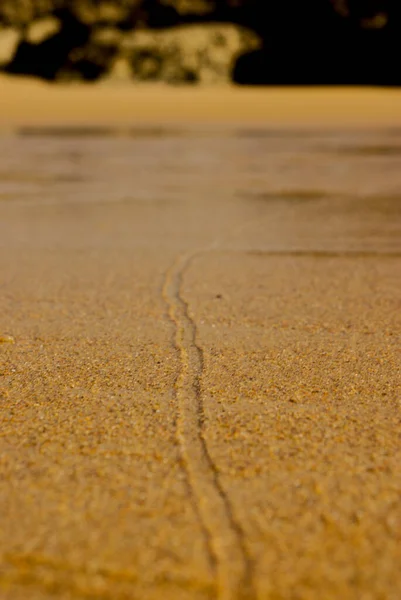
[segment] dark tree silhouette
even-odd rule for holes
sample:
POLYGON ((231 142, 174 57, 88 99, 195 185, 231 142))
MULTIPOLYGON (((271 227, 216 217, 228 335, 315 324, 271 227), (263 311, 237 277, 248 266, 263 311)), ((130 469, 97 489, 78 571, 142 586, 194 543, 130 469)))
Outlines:
MULTIPOLYGON (((399 62, 401 39, 401 0, 272 0, 204 0, 203 9, 192 10, 189 3, 184 11, 179 0, 107 0, 121 16, 110 24, 122 32, 133 30, 138 25, 156 29, 173 27, 185 23, 228 22, 247 27, 257 32, 262 41, 262 48, 239 57, 233 70, 233 80, 240 84, 336 84, 401 85, 401 69, 399 62)), ((13 25, 23 31, 31 19, 47 15, 56 16, 61 23, 59 32, 38 44, 31 43, 25 39, 20 44, 15 55, 6 68, 9 72, 36 75, 51 80, 57 79, 60 72, 77 69, 84 79, 96 79, 106 72, 116 48, 95 48, 91 40, 94 29, 108 24, 101 15, 102 0, 0 0, 0 24, 13 25), (90 22, 84 18, 85 13, 92 15, 90 22)))

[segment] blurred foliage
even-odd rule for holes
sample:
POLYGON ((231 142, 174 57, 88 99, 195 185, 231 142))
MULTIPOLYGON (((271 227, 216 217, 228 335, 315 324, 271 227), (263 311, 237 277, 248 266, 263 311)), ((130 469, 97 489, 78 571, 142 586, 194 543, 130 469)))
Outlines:
MULTIPOLYGON (((401 42, 401 0, 250 0, 0 0, 0 26, 19 31, 20 38, 17 49, 5 68, 11 72, 37 74, 48 79, 56 79, 67 73, 80 73, 85 79, 95 79, 110 71, 125 44, 121 37, 135 30, 155 30, 206 23, 232 24, 254 31, 262 41, 262 48, 244 50, 244 56, 239 58, 233 72, 234 79, 239 83, 376 83, 396 85, 401 84, 401 70, 398 64, 401 42), (32 24, 51 18, 54 22, 43 26, 43 31, 54 31, 46 40, 34 29, 32 24)), ((230 61, 225 55, 224 61, 229 65, 230 61)))
POLYGON ((137 10, 137 7, 141 4, 141 0, 0 0, 0 20, 4 25, 25 26, 34 20, 45 16, 62 14, 67 11, 73 15, 79 20, 84 23, 92 24, 101 21, 122 21, 128 17, 137 10))
POLYGON ((400 0, 309 0, 305 3, 298 0, 283 0, 270 2, 266 0, 0 0, 0 23, 6 25, 25 26, 35 19, 57 13, 61 10, 67 10, 81 21, 86 23, 130 21, 133 27, 138 19, 144 20, 153 18, 155 14, 165 17, 167 26, 173 12, 180 17, 206 18, 211 20, 244 21, 262 29, 272 24, 293 21, 295 16, 301 18, 301 24, 314 20, 325 13, 332 12, 343 18, 358 24, 362 27, 385 27, 394 14, 400 12, 400 0))

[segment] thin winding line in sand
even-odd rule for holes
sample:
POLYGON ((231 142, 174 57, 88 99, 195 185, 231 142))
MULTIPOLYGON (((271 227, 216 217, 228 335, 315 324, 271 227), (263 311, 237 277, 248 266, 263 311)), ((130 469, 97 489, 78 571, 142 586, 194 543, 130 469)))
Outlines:
POLYGON ((203 353, 196 340, 197 335, 196 326, 189 313, 188 306, 181 293, 183 275, 199 251, 178 258, 167 273, 163 290, 163 296, 168 306, 170 318, 176 329, 175 343, 181 357, 181 370, 176 381, 175 390, 178 408, 177 429, 177 436, 188 481, 204 528, 215 570, 217 583, 217 592, 219 600, 233 600, 252 597, 251 562, 245 547, 242 529, 235 520, 229 500, 220 482, 218 472, 209 453, 203 432, 204 415, 201 393, 201 379, 203 371, 203 353))

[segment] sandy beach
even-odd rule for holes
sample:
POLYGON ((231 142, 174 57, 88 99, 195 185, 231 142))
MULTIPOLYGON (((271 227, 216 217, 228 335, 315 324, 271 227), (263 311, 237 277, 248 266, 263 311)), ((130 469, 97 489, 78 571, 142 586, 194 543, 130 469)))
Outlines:
POLYGON ((89 88, 50 88, 44 84, 0 78, 0 400, 0 600, 207 600, 398 600, 400 595, 401 477, 400 421, 401 245, 401 93, 393 90, 182 90, 89 88), (152 124, 175 124, 157 130, 152 124))
POLYGON ((125 84, 72 85, 54 85, 27 78, 13 78, 0 75, 0 127, 4 129, 20 125, 79 124, 126 125, 130 123, 176 123, 249 124, 274 123, 283 126, 304 124, 317 127, 326 125, 377 126, 401 126, 401 93, 400 89, 360 88, 255 88, 228 86, 223 88, 209 87, 168 87, 162 84, 129 85, 125 84))

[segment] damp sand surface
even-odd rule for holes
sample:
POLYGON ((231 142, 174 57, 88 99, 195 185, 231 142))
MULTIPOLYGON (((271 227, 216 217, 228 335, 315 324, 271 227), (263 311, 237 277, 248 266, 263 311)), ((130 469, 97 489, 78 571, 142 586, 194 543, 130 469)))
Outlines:
POLYGON ((100 599, 227 600, 400 598, 401 473, 400 426, 401 236, 401 130, 383 123, 308 126, 301 120, 290 124, 249 122, 162 126, 127 123, 117 130, 108 123, 39 122, 19 115, 14 128, 0 135, 0 478, 0 600, 100 599))

